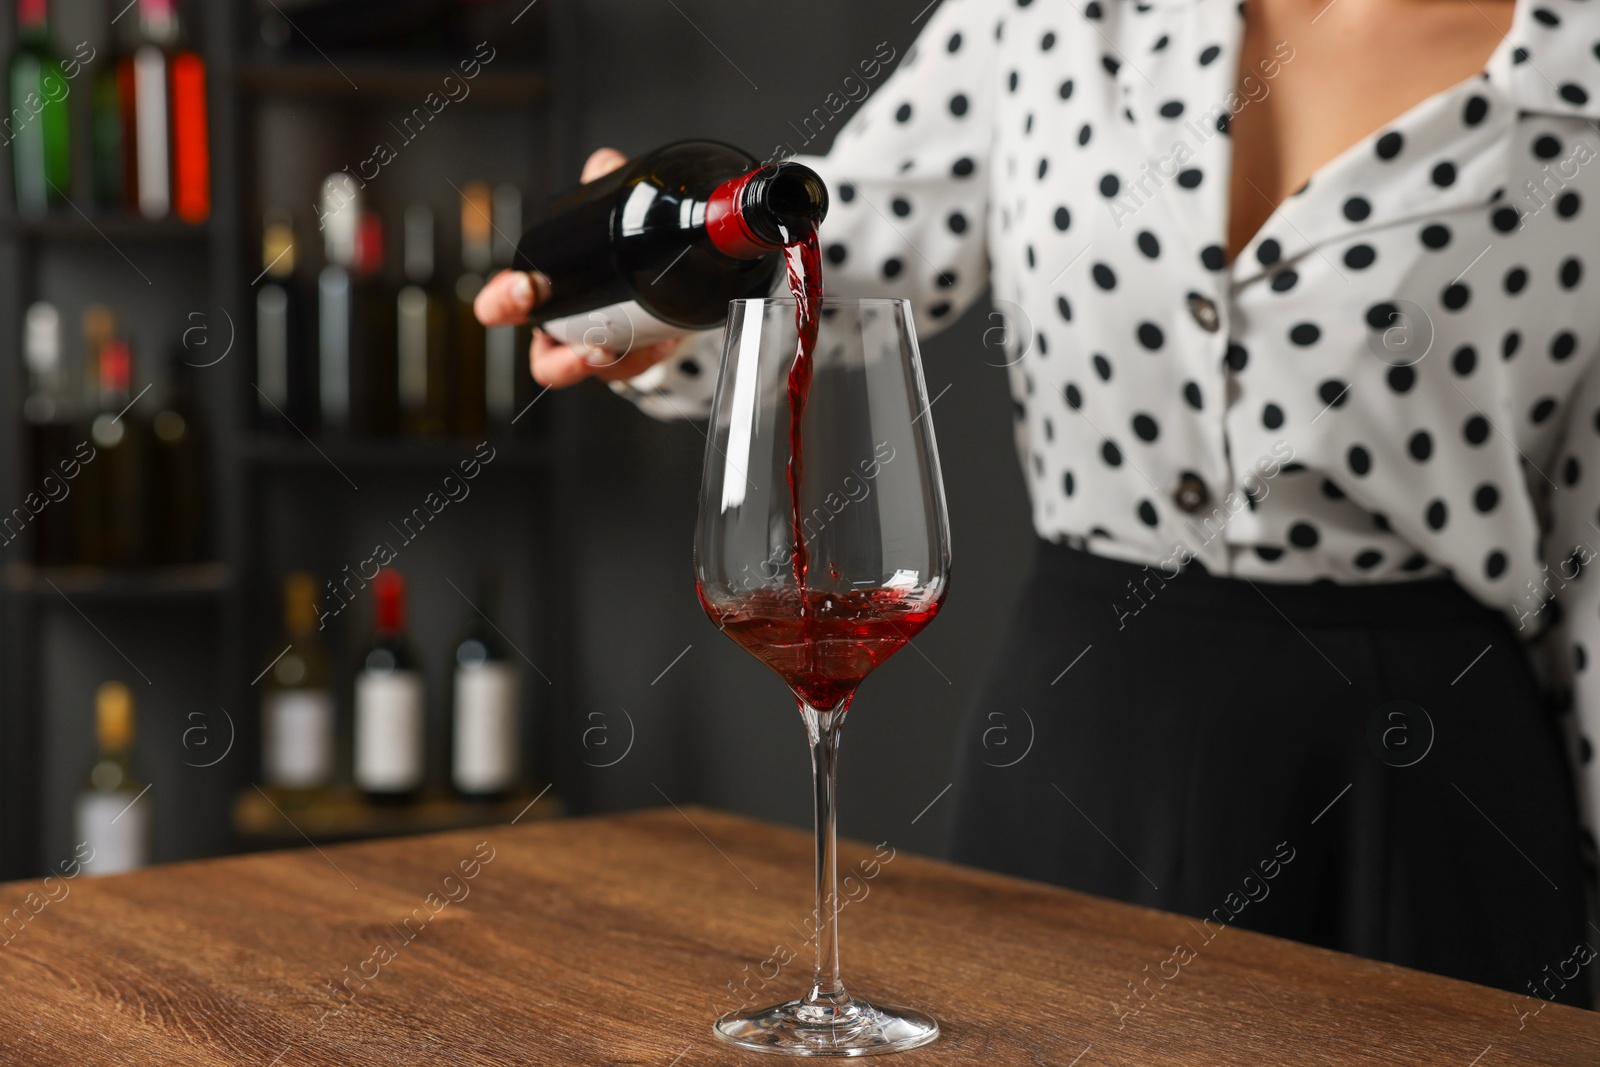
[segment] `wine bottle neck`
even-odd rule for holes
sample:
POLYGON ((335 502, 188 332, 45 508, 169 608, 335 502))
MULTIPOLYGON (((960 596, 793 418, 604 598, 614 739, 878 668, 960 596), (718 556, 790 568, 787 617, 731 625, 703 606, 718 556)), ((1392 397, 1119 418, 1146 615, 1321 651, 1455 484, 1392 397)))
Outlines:
POLYGON ((828 205, 827 190, 819 175, 802 165, 787 161, 767 165, 718 186, 707 201, 706 230, 713 244, 726 255, 741 259, 759 258, 809 234, 824 220, 828 205))
POLYGON ((705 228, 714 246, 727 255, 736 259, 756 259, 776 250, 782 245, 761 238, 752 228, 744 206, 744 193, 757 172, 751 172, 723 183, 714 190, 707 202, 705 228))

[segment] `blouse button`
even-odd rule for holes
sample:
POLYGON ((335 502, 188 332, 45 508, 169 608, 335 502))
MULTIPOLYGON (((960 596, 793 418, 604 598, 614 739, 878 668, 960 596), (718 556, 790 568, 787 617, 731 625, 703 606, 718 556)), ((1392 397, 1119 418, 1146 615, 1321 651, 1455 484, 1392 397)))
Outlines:
POLYGON ((1221 323, 1220 315, 1216 304, 1211 300, 1197 293, 1190 293, 1188 297, 1188 305, 1191 315, 1199 326, 1208 333, 1214 333, 1219 330, 1221 323))
POLYGON ((1194 472, 1185 472, 1181 477, 1172 495, 1175 503, 1183 511, 1190 514, 1198 512, 1210 502, 1209 491, 1204 481, 1194 472))

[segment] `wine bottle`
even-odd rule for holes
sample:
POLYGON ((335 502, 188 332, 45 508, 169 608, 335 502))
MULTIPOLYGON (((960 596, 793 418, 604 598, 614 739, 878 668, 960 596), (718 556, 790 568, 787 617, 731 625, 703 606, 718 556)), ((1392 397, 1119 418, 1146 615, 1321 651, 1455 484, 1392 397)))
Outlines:
POLYGON ((470 798, 488 799, 508 794, 515 786, 519 770, 519 678, 496 624, 499 588, 493 574, 479 574, 474 604, 454 653, 452 781, 458 793, 470 798))
POLYGON ((9 112, 0 128, 0 138, 10 143, 13 156, 14 187, 19 214, 39 218, 64 197, 70 181, 70 155, 67 98, 69 87, 61 65, 50 47, 47 0, 17 0, 17 48, 8 68, 9 112))
POLYGON ((154 495, 149 508, 152 562, 171 565, 191 563, 202 558, 202 541, 205 513, 205 458, 208 452, 194 385, 195 368, 183 360, 180 352, 171 361, 171 373, 163 402, 150 422, 151 487, 154 495))
MULTIPOLYGON (((486 329, 485 347, 486 411, 489 424, 501 433, 507 432, 521 407, 518 403, 520 381, 518 372, 527 349, 528 327, 507 325, 486 329)), ((495 186, 492 197, 492 259, 496 268, 510 267, 514 261, 516 248, 514 235, 521 234, 522 192, 515 184, 503 183, 495 186)))
POLYGON ((206 68, 203 58, 192 48, 179 48, 170 55, 168 62, 170 77, 171 108, 172 198, 176 214, 187 223, 201 223, 209 217, 211 205, 209 144, 206 89, 206 68))
POLYGON ((534 312, 534 323, 557 338, 623 350, 722 324, 731 299, 767 296, 780 268, 780 248, 814 231, 826 214, 829 196, 818 174, 790 161, 763 165, 737 148, 710 141, 685 141, 665 147, 553 199, 519 241, 515 262, 517 269, 541 271, 551 282, 551 297, 534 312))
POLYGON ((449 416, 448 393, 450 371, 444 348, 445 305, 434 290, 434 217, 431 209, 419 203, 408 208, 404 217, 402 262, 406 282, 396 300, 396 346, 398 362, 400 421, 402 432, 415 435, 433 435, 446 431, 449 416))
POLYGON ((397 570, 382 568, 373 579, 374 626, 372 640, 362 658, 355 686, 355 783, 374 803, 401 803, 414 799, 424 782, 424 697, 421 673, 405 633, 405 593, 403 579, 397 570))
POLYGON ((351 268, 355 264, 361 204, 360 190, 354 178, 344 173, 336 173, 323 180, 317 214, 324 237, 326 264, 318 276, 318 392, 321 428, 338 434, 350 430, 350 378, 352 335, 354 320, 351 268))
POLYGON ((472 181, 462 190, 461 213, 461 257, 463 270, 455 285, 457 334, 454 356, 454 432, 461 437, 476 438, 484 433, 487 418, 485 365, 487 337, 484 327, 477 321, 472 305, 492 264, 492 197, 488 184, 472 181))
POLYGON ((75 806, 76 838, 92 850, 84 863, 84 873, 99 876, 132 870, 148 865, 151 854, 152 801, 142 795, 147 787, 132 777, 130 766, 134 740, 134 711, 131 693, 124 683, 112 681, 101 684, 96 693, 95 714, 98 754, 75 806))
POLYGON ((79 470, 72 424, 73 406, 62 355, 60 317, 54 305, 40 301, 30 306, 25 314, 23 352, 28 374, 28 390, 24 405, 24 418, 28 428, 30 488, 47 501, 34 519, 34 561, 41 565, 65 565, 73 561, 73 479, 66 476, 79 470))
POLYGON ((335 705, 330 661, 317 635, 316 602, 319 588, 315 579, 306 572, 293 572, 284 583, 284 636, 268 654, 269 664, 262 695, 262 745, 263 779, 268 785, 301 793, 326 786, 332 781, 334 766, 335 705))
POLYGON ((137 0, 136 42, 132 50, 118 61, 118 94, 123 121, 121 139, 124 154, 123 189, 126 208, 147 218, 164 218, 171 209, 171 102, 169 90, 169 52, 178 41, 179 27, 171 0, 137 0))
POLYGON ((293 279, 295 268, 295 241, 292 222, 287 213, 269 212, 264 221, 262 247, 262 272, 266 280, 256 294, 256 378, 258 415, 263 428, 288 428, 296 422, 291 395, 291 362, 296 348, 299 308, 294 307, 293 279))
POLYGON ((132 390, 133 356, 127 340, 114 335, 100 345, 97 363, 99 402, 88 433, 97 455, 93 465, 98 468, 95 485, 99 498, 98 538, 91 562, 114 567, 134 567, 150 562, 150 448, 148 424, 137 411, 132 390))
POLYGON ((124 186, 128 151, 124 144, 125 123, 121 97, 120 68, 116 61, 99 63, 91 76, 91 159, 95 205, 103 209, 122 208, 126 202, 124 186))
POLYGON ((396 290, 386 284, 383 272, 386 246, 382 219, 376 212, 366 211, 358 218, 355 260, 351 270, 351 319, 350 358, 351 423, 356 432, 372 436, 389 436, 397 431, 399 412, 397 355, 395 345, 396 290))

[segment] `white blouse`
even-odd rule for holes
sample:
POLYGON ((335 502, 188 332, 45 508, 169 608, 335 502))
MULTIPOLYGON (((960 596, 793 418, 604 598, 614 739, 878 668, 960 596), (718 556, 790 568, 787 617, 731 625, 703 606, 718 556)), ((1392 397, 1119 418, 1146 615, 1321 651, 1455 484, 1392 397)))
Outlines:
MULTIPOLYGON (((1600 582, 1582 571, 1600 547, 1600 171, 1600 13, 1591 0, 1523 0, 1484 73, 1437 93, 1339 155, 1275 211, 1231 265, 1224 262, 1233 115, 1263 98, 1296 50, 1286 41, 1242 80, 1236 67, 1243 20, 1234 0, 945 0, 894 74, 852 116, 827 157, 807 158, 835 194, 823 235, 827 294, 909 297, 924 335, 953 320, 991 286, 999 322, 988 361, 1009 366, 1017 440, 1039 536, 1156 567, 1197 559, 1209 572, 1267 582, 1378 582, 1448 574, 1481 601, 1506 613, 1560 699, 1576 697, 1571 732, 1591 826, 1600 788, 1586 735, 1599 735, 1600 582)), ((705 414, 716 362, 701 343, 622 389, 659 417, 705 414)))

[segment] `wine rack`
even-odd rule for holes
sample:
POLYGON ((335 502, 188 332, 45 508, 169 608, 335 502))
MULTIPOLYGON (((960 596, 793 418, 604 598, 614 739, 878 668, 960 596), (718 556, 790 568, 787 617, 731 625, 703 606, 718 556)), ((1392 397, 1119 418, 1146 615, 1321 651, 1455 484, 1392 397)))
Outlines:
MULTIPOLYGON (((176 359, 187 347, 208 436, 206 512, 209 550, 203 563, 132 570, 33 566, 22 539, 0 549, 0 880, 36 876, 70 850, 72 796, 92 757, 92 693, 107 676, 128 681, 139 709, 137 756, 155 806, 157 863, 300 841, 288 826, 275 830, 248 796, 259 777, 256 682, 279 627, 278 584, 287 569, 304 568, 331 578, 384 518, 424 492, 473 448, 471 442, 309 439, 257 428, 251 327, 264 211, 294 203, 299 240, 315 240, 315 186, 305 181, 355 163, 358 137, 422 100, 457 58, 452 51, 267 49, 256 32, 262 8, 251 0, 187 1, 190 41, 207 65, 212 207, 206 223, 146 219, 92 208, 87 191, 44 219, 22 219, 12 209, 8 153, 0 191, 0 350, 9 353, 0 382, 0 500, 7 509, 30 491, 22 411, 26 375, 17 354, 24 310, 38 298, 81 304, 74 280, 92 278, 93 297, 126 305, 176 359), (227 357, 187 346, 198 326, 216 346, 231 338, 227 357)), ((556 709, 571 704, 573 680, 555 665, 571 662, 565 618, 572 598, 554 502, 573 434, 559 405, 539 405, 536 431, 491 439, 498 453, 458 515, 446 516, 396 563, 415 574, 417 636, 429 669, 430 720, 446 705, 443 654, 463 610, 446 579, 460 583, 484 557, 505 563, 507 631, 541 671, 523 684, 528 800, 556 775, 544 748, 556 709)), ((446 219, 456 201, 447 184, 478 178, 517 183, 529 205, 568 181, 579 167, 575 94, 554 93, 580 58, 575 0, 545 0, 536 8, 537 33, 520 24, 460 102, 402 154, 373 193, 386 210, 426 197, 446 219)), ((441 801, 373 824, 348 797, 324 828, 329 836, 406 832, 488 817, 441 801)), ((70 98, 76 170, 86 170, 87 91, 70 98)), ((346 617, 329 627, 336 657, 360 638, 367 620, 346 617)), ((526 3, 484 3, 473 9, 507 24, 526 3)), ((558 784, 525 817, 558 812, 558 784)), ((349 670, 340 677, 342 730, 348 734, 349 670)), ((0 50, 11 54, 14 27, 0 25, 0 50)))

